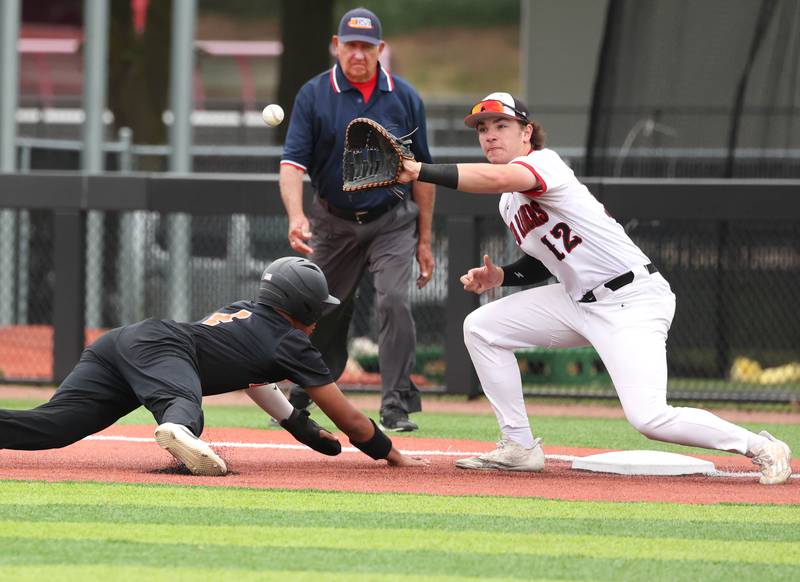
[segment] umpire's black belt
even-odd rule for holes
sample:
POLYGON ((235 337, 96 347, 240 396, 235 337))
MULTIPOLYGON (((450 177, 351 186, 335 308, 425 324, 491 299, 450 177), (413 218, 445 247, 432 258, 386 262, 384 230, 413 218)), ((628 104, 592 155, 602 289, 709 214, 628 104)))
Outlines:
POLYGON ((322 206, 331 214, 339 218, 361 224, 369 223, 377 219, 395 207, 402 199, 393 196, 382 205, 367 209, 346 209, 338 208, 329 204, 326 200, 320 199, 322 206))
MULTIPOLYGON (((632 270, 618 276, 608 281, 601 286, 611 291, 615 291, 634 281, 636 273, 632 270)), ((595 294, 595 290, 590 290, 578 301, 582 303, 592 303, 597 301, 598 299, 595 294)), ((649 274, 653 274, 659 271, 652 263, 643 266, 649 274)), ((601 295, 600 291, 605 291, 597 287, 598 291, 598 295, 601 295)))

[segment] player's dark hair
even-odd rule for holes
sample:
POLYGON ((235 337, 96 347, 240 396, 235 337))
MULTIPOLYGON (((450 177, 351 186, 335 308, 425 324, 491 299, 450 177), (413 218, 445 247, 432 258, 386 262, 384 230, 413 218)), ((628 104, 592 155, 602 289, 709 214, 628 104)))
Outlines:
POLYGON ((545 147, 546 133, 540 124, 533 120, 530 120, 526 123, 520 120, 519 122, 523 127, 526 125, 532 125, 531 143, 532 150, 540 150, 545 147))

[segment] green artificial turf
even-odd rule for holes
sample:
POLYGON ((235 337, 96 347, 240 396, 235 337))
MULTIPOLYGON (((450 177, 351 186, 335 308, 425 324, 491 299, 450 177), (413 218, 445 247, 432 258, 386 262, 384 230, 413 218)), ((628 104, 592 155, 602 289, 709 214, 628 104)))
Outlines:
POLYGON ((534 499, 265 490, 226 488, 77 483, 0 482, 0 579, 79 579, 218 580, 286 579, 363 580, 561 579, 584 580, 792 580, 800 567, 800 506, 721 505, 697 506, 651 503, 572 502, 534 499))

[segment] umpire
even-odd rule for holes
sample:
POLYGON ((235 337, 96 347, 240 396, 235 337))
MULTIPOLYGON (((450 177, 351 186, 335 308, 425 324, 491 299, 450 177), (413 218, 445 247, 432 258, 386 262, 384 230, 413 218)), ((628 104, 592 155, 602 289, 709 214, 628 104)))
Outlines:
MULTIPOLYGON (((398 137, 414 132, 412 149, 416 159, 428 163, 431 159, 427 144, 424 105, 412 85, 388 72, 378 62, 386 44, 381 39, 381 24, 375 13, 360 7, 344 14, 332 42, 338 60, 334 66, 303 84, 294 102, 280 168, 280 188, 289 223, 288 237, 292 250, 311 256, 324 272, 333 293, 343 299, 343 304, 326 312, 311 339, 337 379, 347 365, 347 337, 354 306, 354 294, 366 269, 373 275, 377 298, 379 361, 382 383, 381 423, 386 431, 412 431, 418 428, 407 415, 421 410, 420 392, 410 377, 414 364, 416 337, 409 296, 414 254, 419 264, 418 288, 425 287, 432 275, 434 264, 431 248, 431 227, 435 193, 434 185, 418 182, 400 187, 401 197, 386 188, 354 193, 342 192, 342 156, 346 125, 356 117, 370 117, 398 137), (303 210, 302 181, 308 171, 315 194, 308 218, 303 210)), ((294 387, 289 401, 300 409, 310 404, 304 391, 294 387)))
POLYGON ((405 457, 392 447, 391 441, 341 394, 318 352, 308 339, 325 305, 339 303, 329 292, 324 276, 317 266, 302 257, 287 257, 274 261, 263 273, 256 301, 238 301, 193 324, 151 319, 110 331, 84 350, 79 362, 48 402, 32 410, 0 410, 0 449, 41 450, 66 446, 105 428, 143 404, 160 423, 155 432, 156 441, 196 475, 222 475, 228 471, 225 462, 199 437, 203 430, 202 397, 245 388, 250 396, 299 440, 326 454, 335 455, 342 450, 336 438, 290 406, 279 390, 262 385, 287 378, 305 388, 327 416, 348 435, 352 444, 374 459, 387 459, 391 465, 420 465, 420 460, 405 457))

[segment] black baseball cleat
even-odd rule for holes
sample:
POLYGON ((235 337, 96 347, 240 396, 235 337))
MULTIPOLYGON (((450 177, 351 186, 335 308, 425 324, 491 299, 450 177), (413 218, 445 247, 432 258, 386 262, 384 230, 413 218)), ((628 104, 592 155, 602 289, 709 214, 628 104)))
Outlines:
POLYGON ((418 430, 418 425, 409 419, 407 415, 403 414, 389 414, 380 417, 380 428, 385 431, 390 432, 409 432, 418 430))

